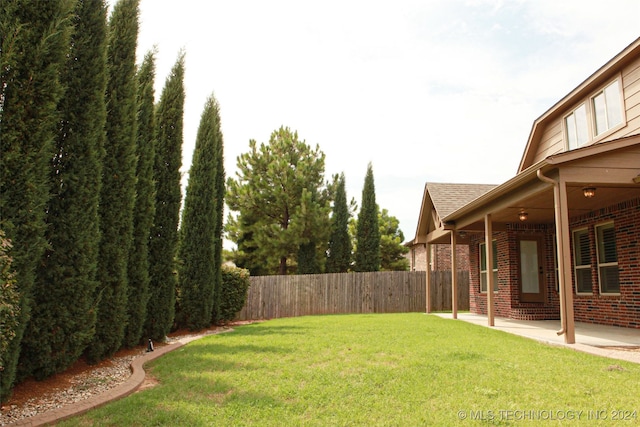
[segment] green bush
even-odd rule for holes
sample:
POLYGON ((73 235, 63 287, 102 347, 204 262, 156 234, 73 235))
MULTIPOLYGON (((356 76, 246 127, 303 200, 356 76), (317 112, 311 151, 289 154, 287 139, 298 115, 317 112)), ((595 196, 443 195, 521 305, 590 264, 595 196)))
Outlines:
POLYGON ((220 303, 220 322, 224 323, 233 320, 238 312, 242 309, 246 301, 248 290, 250 283, 249 279, 250 275, 248 270, 235 267, 226 266, 222 266, 222 285, 220 303))
POLYGON ((13 271, 11 269, 11 264, 12 260, 7 253, 11 247, 11 243, 5 236, 4 232, 0 229, 0 372, 4 371, 4 360, 9 344, 16 334, 16 329, 18 325, 18 316, 20 309, 19 296, 13 271))

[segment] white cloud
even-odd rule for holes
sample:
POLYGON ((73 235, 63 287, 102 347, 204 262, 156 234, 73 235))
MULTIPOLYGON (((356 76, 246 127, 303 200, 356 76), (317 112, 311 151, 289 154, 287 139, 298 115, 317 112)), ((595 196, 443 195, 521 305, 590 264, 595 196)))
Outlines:
POLYGON ((605 2, 538 0, 525 1, 473 0, 299 2, 295 1, 250 1, 234 2, 187 0, 142 0, 139 57, 157 44, 157 98, 181 47, 186 50, 186 84, 184 170, 188 170, 202 107, 212 91, 220 103, 227 176, 235 174, 235 157, 248 149, 249 138, 266 143, 272 131, 283 125, 293 128, 311 145, 319 144, 326 155, 327 176, 345 171, 348 196, 359 200, 368 161, 373 163, 378 203, 399 219, 406 238, 413 238, 425 181, 501 183, 515 174, 533 120, 636 38, 640 3, 635 0, 613 0, 605 2))

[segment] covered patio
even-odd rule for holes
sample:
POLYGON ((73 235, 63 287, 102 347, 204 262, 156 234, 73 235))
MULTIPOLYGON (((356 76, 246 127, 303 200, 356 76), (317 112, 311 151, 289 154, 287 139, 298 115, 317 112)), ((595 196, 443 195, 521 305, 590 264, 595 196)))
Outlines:
MULTIPOLYGON (((556 333, 561 327, 560 320, 541 320, 533 321, 517 320, 495 317, 493 329, 499 330, 539 341, 548 344, 561 346, 592 354, 636 363, 640 363, 640 332, 636 329, 579 322, 575 322, 575 343, 570 345, 566 344, 564 339, 556 333)), ((456 319, 482 326, 488 326, 487 316, 483 315, 464 312, 458 312, 456 319)), ((432 313, 446 319, 453 319, 452 313, 432 313)))
MULTIPOLYGON (((489 327, 497 316, 523 320, 561 320, 564 343, 575 343, 575 320, 635 327, 633 287, 629 286, 611 291, 599 288, 595 279, 587 284, 594 287, 575 295, 572 256, 572 232, 576 229, 613 220, 617 211, 634 210, 640 197, 638 170, 640 136, 636 135, 547 157, 526 169, 513 178, 441 218, 426 231, 424 238, 427 249, 431 244, 449 243, 453 249, 459 244, 470 244, 472 286, 471 312, 485 314, 489 327), (621 313, 625 310, 622 320, 612 320, 621 313)), ((635 246, 624 244, 619 247, 621 277, 615 281, 634 283, 635 246)), ((625 213, 615 223, 632 233, 634 218, 627 226, 625 213)), ((452 265, 455 266, 455 250, 452 249, 452 265)), ((593 276, 599 274, 594 265, 593 276)), ((453 318, 457 315, 454 307, 453 318)))

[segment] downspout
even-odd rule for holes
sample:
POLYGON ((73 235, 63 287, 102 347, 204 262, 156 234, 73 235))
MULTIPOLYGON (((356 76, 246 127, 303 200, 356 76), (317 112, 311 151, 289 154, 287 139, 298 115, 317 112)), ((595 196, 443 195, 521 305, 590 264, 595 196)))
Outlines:
MULTIPOLYGON (((557 333, 558 336, 562 335, 566 333, 566 321, 567 315, 565 306, 566 304, 565 286, 558 286, 559 290, 561 294, 561 329, 557 333)), ((557 202, 555 194, 557 190, 558 182, 553 179, 546 176, 542 173, 541 169, 537 169, 537 176, 541 181, 546 182, 554 186, 554 204, 555 220, 557 223, 559 216, 559 207, 557 206, 557 202)))

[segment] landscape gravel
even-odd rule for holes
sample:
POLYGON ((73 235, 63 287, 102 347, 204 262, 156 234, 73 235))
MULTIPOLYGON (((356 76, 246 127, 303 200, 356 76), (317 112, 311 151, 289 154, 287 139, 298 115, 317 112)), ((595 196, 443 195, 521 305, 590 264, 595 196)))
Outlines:
POLYGON ((69 405, 109 390, 124 382, 131 374, 130 364, 135 358, 144 354, 142 351, 139 355, 133 355, 112 358, 110 366, 96 368, 79 374, 71 379, 71 384, 68 388, 51 392, 28 400, 19 406, 10 404, 3 407, 0 413, 0 425, 4 425, 54 409, 69 405))
MULTIPOLYGON (((49 392, 38 395, 26 400, 19 405, 12 404, 11 400, 0 408, 0 426, 5 426, 30 417, 82 401, 112 389, 125 382, 132 375, 131 366, 133 360, 145 354, 147 348, 140 348, 140 350, 121 357, 116 356, 109 359, 108 365, 95 367, 73 376, 66 387, 53 389, 49 392)), ((196 333, 185 332, 171 334, 161 345, 169 344, 178 341, 185 343, 206 335, 232 331, 232 326, 254 322, 243 321, 245 322, 237 322, 221 327, 215 327, 196 333)))

